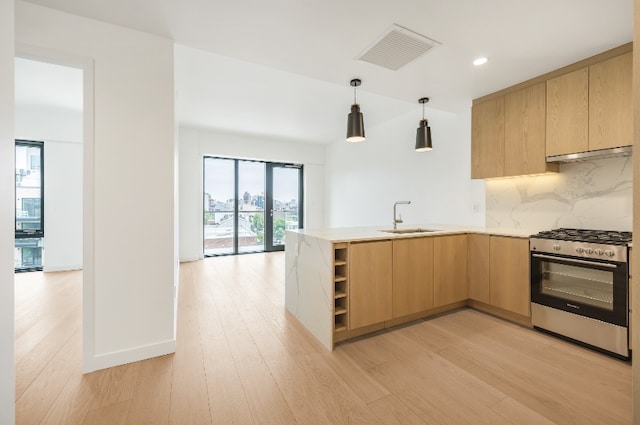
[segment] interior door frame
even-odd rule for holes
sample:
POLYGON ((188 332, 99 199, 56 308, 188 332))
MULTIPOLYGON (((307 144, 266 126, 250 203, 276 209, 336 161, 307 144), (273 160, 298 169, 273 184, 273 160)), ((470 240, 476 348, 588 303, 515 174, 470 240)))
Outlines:
POLYGON ((82 115, 83 129, 82 133, 83 145, 83 169, 82 173, 83 187, 82 191, 83 201, 83 230, 82 299, 82 373, 88 373, 94 371, 101 367, 95 355, 95 323, 94 319, 95 303, 95 251, 94 247, 95 235, 95 204, 94 200, 95 180, 94 153, 95 153, 94 124, 95 61, 92 57, 73 54, 57 50, 16 42, 15 57, 23 58, 81 69, 83 82, 83 108, 82 115))

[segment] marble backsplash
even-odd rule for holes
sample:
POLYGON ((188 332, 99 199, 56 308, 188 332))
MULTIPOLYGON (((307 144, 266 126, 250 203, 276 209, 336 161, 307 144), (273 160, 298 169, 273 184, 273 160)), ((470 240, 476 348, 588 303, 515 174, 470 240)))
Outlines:
POLYGON ((624 157, 572 163, 561 164, 559 173, 555 174, 486 180, 486 227, 529 229, 536 231, 562 227, 630 231, 632 227, 632 157, 624 157))

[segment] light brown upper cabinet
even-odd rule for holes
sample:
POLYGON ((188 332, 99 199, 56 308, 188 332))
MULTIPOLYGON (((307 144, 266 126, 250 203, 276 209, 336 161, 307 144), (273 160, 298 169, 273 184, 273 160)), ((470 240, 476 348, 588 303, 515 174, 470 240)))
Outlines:
POLYGON ((433 260, 434 272, 434 306, 438 307, 468 299, 468 278, 467 269, 468 265, 467 240, 467 234, 462 235, 442 236, 433 238, 434 254, 433 260))
POLYGON ((472 108, 472 178, 484 178, 514 176, 557 171, 557 164, 546 164, 545 145, 545 94, 546 88, 543 82, 483 102, 474 104, 472 108))
POLYGON ((628 52, 557 77, 547 80, 547 156, 561 155, 631 145, 632 141, 632 99, 631 95, 632 67, 632 53, 628 52))
POLYGON ((550 156, 587 151, 589 139, 588 129, 589 115, 589 68, 580 69, 551 79, 547 81, 546 106, 546 156, 550 156))
POLYGON ((505 95, 505 137, 504 160, 504 176, 513 176, 542 173, 550 171, 557 171, 556 165, 546 163, 545 146, 545 96, 546 88, 544 82, 505 95))
POLYGON ((603 53, 474 100, 472 110, 471 177, 476 179, 534 174, 559 171, 557 163, 546 163, 546 157, 632 145, 632 44, 628 43, 603 53))
POLYGON ((593 150, 632 145, 632 60, 632 53, 630 52, 590 66, 589 71, 589 150, 593 150))
POLYGON ((349 245, 349 304, 348 313, 349 329, 355 329, 391 319, 392 313, 392 244, 390 240, 373 242, 353 243, 349 245))
POLYGON ((433 238, 426 237, 393 240, 393 318, 401 317, 433 308, 433 238))
POLYGON ((471 174, 472 178, 479 179, 494 177, 499 177, 504 175, 504 154, 505 140, 504 117, 504 97, 499 97, 482 103, 476 104, 472 107, 472 167, 471 174))

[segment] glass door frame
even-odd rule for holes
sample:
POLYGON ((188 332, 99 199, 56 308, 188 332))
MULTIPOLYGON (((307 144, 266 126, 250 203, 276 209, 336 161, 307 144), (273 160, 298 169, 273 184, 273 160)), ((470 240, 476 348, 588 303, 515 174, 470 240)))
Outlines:
POLYGON ((303 166, 299 164, 283 163, 278 163, 266 162, 266 189, 265 193, 266 197, 265 210, 265 252, 284 251, 286 245, 282 244, 274 244, 274 237, 273 230, 274 226, 273 215, 273 170, 276 168, 294 168, 299 170, 298 177, 298 228, 302 230, 304 221, 303 212, 303 180, 303 166))
POLYGON ((233 244, 231 252, 217 253, 204 253, 206 243, 204 225, 203 228, 203 252, 205 257, 246 254, 251 253, 264 252, 283 251, 285 247, 284 244, 273 245, 273 168, 295 168, 299 170, 298 177, 298 228, 303 228, 303 180, 303 165, 290 163, 270 162, 266 161, 204 155, 203 158, 203 169, 202 181, 203 187, 203 196, 206 191, 206 179, 205 172, 207 159, 226 160, 233 162, 234 183, 233 194, 234 192, 233 213, 234 220, 233 233, 233 244), (253 162, 265 164, 265 184, 264 217, 264 241, 262 250, 250 251, 244 252, 240 251, 239 241, 240 189, 240 162, 253 162))

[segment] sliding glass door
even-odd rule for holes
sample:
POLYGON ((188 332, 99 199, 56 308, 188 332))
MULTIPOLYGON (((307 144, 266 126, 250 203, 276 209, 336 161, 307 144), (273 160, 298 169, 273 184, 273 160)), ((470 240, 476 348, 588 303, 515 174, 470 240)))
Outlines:
POLYGON ((226 159, 214 158, 204 158, 204 255, 233 254, 236 244, 235 230, 237 203, 235 183, 236 177, 235 161, 226 159))
POLYGON ((302 218, 302 167, 298 165, 271 163, 267 166, 267 207, 268 213, 266 226, 268 230, 266 233, 267 251, 284 250, 286 230, 301 228, 302 218))
POLYGON ((204 255, 208 256, 279 250, 284 249, 284 230, 301 227, 302 183, 302 167, 297 165, 212 157, 205 157, 203 165, 204 189, 204 255))
POLYGON ((15 147, 15 253, 14 262, 16 271, 42 270, 43 262, 44 217, 43 213, 44 201, 44 178, 43 169, 44 151, 42 142, 18 140, 15 147))
POLYGON ((238 189, 237 228, 238 240, 237 253, 257 252, 265 250, 264 240, 265 192, 265 163, 261 162, 237 160, 238 175, 237 184, 238 189))

